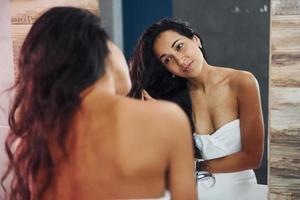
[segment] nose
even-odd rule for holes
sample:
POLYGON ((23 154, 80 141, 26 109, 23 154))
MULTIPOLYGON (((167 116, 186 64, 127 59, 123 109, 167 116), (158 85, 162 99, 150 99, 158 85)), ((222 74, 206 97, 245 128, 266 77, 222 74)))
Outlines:
POLYGON ((185 66, 187 62, 186 57, 182 55, 178 55, 180 56, 176 56, 175 58, 179 66, 185 66))

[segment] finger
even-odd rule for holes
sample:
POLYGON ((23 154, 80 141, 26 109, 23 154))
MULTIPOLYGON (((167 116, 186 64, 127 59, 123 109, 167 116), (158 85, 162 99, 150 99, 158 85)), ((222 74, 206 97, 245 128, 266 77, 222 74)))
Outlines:
POLYGON ((146 90, 143 90, 143 95, 145 100, 152 100, 153 99, 148 93, 146 90))
POLYGON ((144 101, 145 99, 143 91, 141 93, 141 100, 144 101))

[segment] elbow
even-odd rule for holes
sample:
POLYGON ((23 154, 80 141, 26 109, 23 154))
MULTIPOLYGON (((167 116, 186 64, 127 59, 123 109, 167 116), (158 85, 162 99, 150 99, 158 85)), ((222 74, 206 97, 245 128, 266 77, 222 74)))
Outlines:
POLYGON ((252 169, 256 169, 260 168, 262 160, 262 155, 257 155, 259 156, 253 156, 250 162, 251 162, 250 165, 252 169))
POLYGON ((251 169, 256 169, 260 168, 261 164, 261 159, 257 159, 255 160, 254 160, 252 164, 253 168, 251 169))
POLYGON ((248 169, 256 169, 260 168, 262 160, 262 154, 256 154, 246 153, 246 160, 247 160, 245 164, 246 164, 248 169))

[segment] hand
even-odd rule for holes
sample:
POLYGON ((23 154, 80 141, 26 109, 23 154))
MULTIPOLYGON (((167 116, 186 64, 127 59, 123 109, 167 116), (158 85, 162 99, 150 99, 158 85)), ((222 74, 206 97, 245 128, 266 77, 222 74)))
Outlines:
POLYGON ((207 160, 199 159, 195 159, 194 162, 195 166, 195 170, 198 171, 205 171, 210 173, 211 169, 211 167, 209 165, 207 160))
POLYGON ((143 101, 156 100, 150 96, 146 90, 142 90, 142 96, 141 97, 142 101, 143 101))

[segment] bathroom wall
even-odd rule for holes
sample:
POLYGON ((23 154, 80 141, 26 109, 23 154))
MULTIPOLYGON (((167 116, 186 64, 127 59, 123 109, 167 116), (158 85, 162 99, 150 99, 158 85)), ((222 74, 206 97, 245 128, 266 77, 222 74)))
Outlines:
MULTIPOLYGON (((271 0, 271 53, 270 75, 269 117, 270 142, 269 149, 269 177, 270 199, 300 199, 300 161, 299 157, 300 147, 300 44, 300 0, 271 0)), ((28 16, 34 16, 40 12, 42 8, 58 5, 73 5, 77 6, 88 7, 95 11, 98 10, 98 0, 15 0, 11 1, 7 0, 1 0, 0 5, 0 145, 4 146, 4 139, 8 130, 7 121, 7 110, 11 93, 3 93, 3 90, 9 87, 14 82, 13 52, 15 52, 15 57, 21 43, 20 39, 22 38, 32 22, 28 16)), ((3 148, 0 148, 0 173, 2 173, 6 162, 6 157, 3 148)))
POLYGON ((270 148, 269 155, 270 159, 269 164, 269 177, 270 199, 300 199, 300 110, 300 0, 271 0, 271 6, 272 10, 271 15, 271 54, 270 77, 270 110, 269 114, 270 124, 270 148))
MULTIPOLYGON (((3 92, 13 84, 17 73, 16 66, 19 50, 24 38, 34 21, 42 12, 51 7, 56 6, 73 6, 87 8, 95 13, 99 14, 99 5, 98 0, 10 0, 1 0, 0 3, 0 177, 6 168, 7 160, 6 154, 4 148, 4 143, 8 130, 8 110, 14 92, 3 92)), ((2 189, 0 189, 0 199, 4 199, 2 189)))
MULTIPOLYGON (((7 159, 4 148, 4 143, 8 130, 8 123, 7 121, 9 100, 10 98, 10 93, 3 91, 6 89, 12 84, 14 79, 13 68, 13 55, 11 35, 10 26, 10 17, 9 0, 1 0, 0 5, 0 175, 2 175, 6 167, 7 159)), ((2 190, 0 190, 0 199, 4 199, 3 195, 2 190)))

